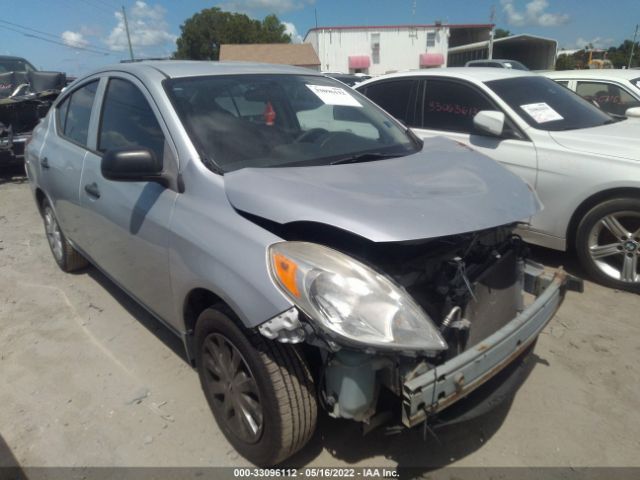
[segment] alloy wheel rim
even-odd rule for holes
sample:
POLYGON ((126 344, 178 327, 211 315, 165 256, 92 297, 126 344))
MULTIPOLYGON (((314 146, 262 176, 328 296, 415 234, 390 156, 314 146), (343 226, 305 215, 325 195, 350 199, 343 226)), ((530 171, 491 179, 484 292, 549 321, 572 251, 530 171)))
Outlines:
POLYGON ((613 279, 627 283, 640 283, 640 274, 638 270, 640 257, 640 212, 628 211, 621 211, 606 215, 595 224, 589 233, 588 242, 588 249, 591 260, 601 272, 613 279))
POLYGON ((44 217, 47 239, 51 249, 56 259, 60 261, 62 258, 63 249, 62 242, 62 238, 59 226, 50 207, 46 207, 44 217))
POLYGON ((213 401, 213 407, 217 410, 229 429, 233 431, 241 440, 247 443, 256 443, 261 437, 264 421, 262 403, 255 378, 245 358, 235 346, 223 335, 216 333, 208 336, 204 342, 203 351, 203 366, 205 370, 206 386, 213 401))

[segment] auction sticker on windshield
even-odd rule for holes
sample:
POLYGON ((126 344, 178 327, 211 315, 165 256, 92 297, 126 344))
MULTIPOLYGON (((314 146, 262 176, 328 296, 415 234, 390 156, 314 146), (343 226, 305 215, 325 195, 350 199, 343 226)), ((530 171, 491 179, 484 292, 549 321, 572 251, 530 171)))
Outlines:
POLYGON ((538 123, 544 123, 559 120, 565 119, 557 112, 545 102, 536 103, 521 105, 520 106, 532 119, 538 123))
POLYGON ((355 98, 342 88, 329 86, 315 85, 306 85, 309 89, 319 97, 325 104, 332 105, 363 107, 355 98))

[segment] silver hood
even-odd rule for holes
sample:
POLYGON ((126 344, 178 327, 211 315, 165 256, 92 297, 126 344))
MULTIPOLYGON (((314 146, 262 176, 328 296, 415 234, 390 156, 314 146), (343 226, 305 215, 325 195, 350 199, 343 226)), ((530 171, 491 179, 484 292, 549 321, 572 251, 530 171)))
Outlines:
POLYGON ((404 241, 439 237, 484 229, 524 220, 540 210, 541 206, 536 196, 525 182, 489 158, 455 142, 442 138, 427 139, 421 152, 400 158, 353 164, 280 168, 245 168, 224 175, 226 193, 231 204, 238 210, 283 224, 299 221, 317 222, 331 225, 377 242, 404 241))

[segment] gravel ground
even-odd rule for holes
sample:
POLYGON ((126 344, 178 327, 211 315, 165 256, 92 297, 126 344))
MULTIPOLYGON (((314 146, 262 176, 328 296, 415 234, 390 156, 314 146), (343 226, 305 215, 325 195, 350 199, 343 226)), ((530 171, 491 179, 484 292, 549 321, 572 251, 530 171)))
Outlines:
MULTIPOLYGON (((0 465, 45 466, 239 466, 248 464, 234 452, 215 424, 199 386, 197 375, 183 359, 180 342, 93 267, 77 274, 65 274, 57 268, 46 243, 41 222, 24 176, 17 171, 0 174, 0 406, 0 465)), ((640 466, 640 321, 640 295, 611 290, 587 282, 584 295, 570 293, 558 314, 541 335, 535 351, 535 367, 514 399, 479 419, 437 430, 439 441, 429 437, 425 442, 419 429, 392 436, 379 429, 362 438, 356 424, 321 417, 317 433, 308 447, 288 462, 292 466, 378 466, 430 468, 434 466, 640 466)), ((571 256, 535 248, 535 258, 552 267, 564 263, 575 270, 571 256)))

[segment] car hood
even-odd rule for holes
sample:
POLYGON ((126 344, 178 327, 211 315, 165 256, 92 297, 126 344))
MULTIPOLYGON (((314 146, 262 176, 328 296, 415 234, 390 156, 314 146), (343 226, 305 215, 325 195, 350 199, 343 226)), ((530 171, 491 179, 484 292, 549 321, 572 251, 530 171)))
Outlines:
POLYGON ((613 124, 576 130, 548 132, 552 139, 562 146, 571 150, 622 158, 640 160, 640 120, 631 118, 613 124))
POLYGON ((525 220, 542 208, 537 197, 525 182, 489 158, 455 142, 440 137, 425 141, 422 151, 405 157, 363 163, 320 166, 273 168, 245 168, 224 175, 225 188, 230 203, 238 210, 282 224, 304 221, 328 224, 376 242, 403 241, 431 238, 474 231, 525 220))

